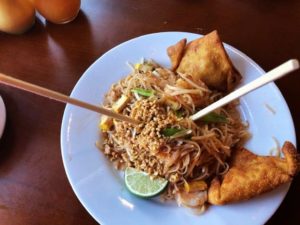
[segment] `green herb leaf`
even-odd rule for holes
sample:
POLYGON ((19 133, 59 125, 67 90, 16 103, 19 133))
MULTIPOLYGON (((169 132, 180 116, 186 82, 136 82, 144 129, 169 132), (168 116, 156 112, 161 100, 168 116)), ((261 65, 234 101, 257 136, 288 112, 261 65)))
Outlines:
POLYGON ((184 115, 183 111, 178 110, 176 111, 175 112, 176 117, 180 118, 183 117, 183 113, 184 115))
POLYGON ((169 137, 172 139, 177 138, 183 138, 181 137, 189 138, 191 136, 192 132, 192 130, 188 129, 184 129, 180 131, 169 137))
POLYGON ((138 94, 142 96, 149 97, 153 96, 155 92, 154 90, 150 90, 139 88, 135 88, 130 91, 138 94))
POLYGON ((163 129, 161 133, 165 136, 168 137, 172 136, 177 133, 181 131, 183 131, 183 129, 177 128, 166 128, 164 129, 163 129))
POLYGON ((212 112, 206 115, 199 119, 201 120, 201 121, 209 123, 227 123, 227 118, 223 115, 215 113, 216 112, 212 112))

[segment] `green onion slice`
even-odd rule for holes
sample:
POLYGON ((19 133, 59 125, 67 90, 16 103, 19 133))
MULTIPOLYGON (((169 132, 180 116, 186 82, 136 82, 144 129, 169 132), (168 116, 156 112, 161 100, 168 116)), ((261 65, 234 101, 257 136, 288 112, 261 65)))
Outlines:
POLYGON ((172 136, 177 133, 183 130, 184 129, 178 128, 167 128, 163 129, 161 133, 166 137, 168 137, 172 136))
POLYGON ((177 118, 179 118, 183 117, 184 112, 179 110, 175 111, 175 114, 177 118))
POLYGON ((171 139, 175 138, 184 137, 192 133, 192 130, 188 129, 172 128, 166 128, 162 130, 162 134, 166 137, 170 137, 171 139))
POLYGON ((227 123, 227 119, 226 116, 220 114, 214 113, 216 112, 212 112, 206 115, 199 119, 201 120, 201 121, 209 123, 227 123))
POLYGON ((155 92, 154 90, 150 90, 139 88, 135 88, 130 91, 133 92, 145 97, 149 97, 153 96, 155 92))

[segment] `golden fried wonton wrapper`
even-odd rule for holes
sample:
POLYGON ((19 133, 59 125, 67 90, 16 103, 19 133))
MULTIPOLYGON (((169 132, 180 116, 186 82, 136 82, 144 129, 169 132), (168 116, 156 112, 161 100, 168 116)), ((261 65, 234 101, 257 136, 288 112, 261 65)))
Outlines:
POLYGON ((291 142, 285 142, 282 148, 285 158, 270 156, 259 156, 243 148, 235 151, 229 171, 225 174, 222 181, 215 177, 211 184, 208 191, 208 202, 214 205, 221 205, 225 204, 249 199, 256 196, 274 189, 282 184, 292 181, 293 178, 299 170, 299 161, 296 148, 291 142))
POLYGON ((167 53, 171 61, 171 66, 172 64, 171 70, 176 70, 177 68, 178 67, 183 55, 184 49, 186 45, 187 40, 186 39, 182 39, 174 45, 171 46, 167 48, 167 53))
POLYGON ((223 91, 229 91, 233 89, 241 79, 241 75, 234 67, 228 56, 218 35, 217 31, 214 31, 198 39, 192 41, 187 44, 184 49, 182 54, 182 47, 184 43, 180 43, 180 42, 173 46, 169 47, 168 52, 173 49, 173 54, 169 54, 172 62, 172 69, 176 68, 177 62, 180 58, 181 60, 176 71, 182 73, 188 74, 192 76, 195 82, 202 80, 208 87, 223 91), (183 54, 182 59, 179 55, 183 54))

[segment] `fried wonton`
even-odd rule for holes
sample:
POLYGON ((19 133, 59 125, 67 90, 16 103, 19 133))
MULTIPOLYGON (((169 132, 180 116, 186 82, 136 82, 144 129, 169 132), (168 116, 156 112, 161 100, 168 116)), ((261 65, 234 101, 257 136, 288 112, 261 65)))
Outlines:
POLYGON ((222 180, 215 178, 210 185, 208 192, 208 202, 214 205, 221 205, 233 202, 250 199, 251 198, 274 189, 280 185, 291 181, 294 175, 298 172, 299 166, 299 162, 296 149, 293 144, 289 142, 285 142, 282 149, 285 158, 270 156, 259 156, 252 153, 244 148, 236 150, 233 156, 229 171, 225 174, 222 180))
POLYGON ((181 60, 183 55, 184 49, 186 45, 187 40, 185 38, 181 40, 174 45, 171 46, 167 48, 167 53, 171 61, 171 70, 175 71, 177 68, 181 60))
POLYGON ((185 45, 184 41, 182 40, 173 46, 169 47, 168 52, 172 62, 172 68, 176 68, 179 60, 180 60, 178 67, 176 71, 181 73, 188 74, 192 76, 194 81, 202 80, 208 87, 219 90, 224 91, 231 91, 237 84, 240 81, 241 77, 240 73, 236 70, 229 58, 218 35, 217 31, 214 31, 202 37, 192 41, 185 45))

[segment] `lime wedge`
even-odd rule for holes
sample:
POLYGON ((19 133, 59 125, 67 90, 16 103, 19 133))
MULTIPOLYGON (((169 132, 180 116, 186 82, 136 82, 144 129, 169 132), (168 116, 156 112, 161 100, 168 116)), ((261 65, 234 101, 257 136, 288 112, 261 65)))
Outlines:
POLYGON ((140 197, 148 198, 153 197, 161 193, 166 187, 168 183, 168 181, 167 180, 163 178, 159 178, 151 179, 148 173, 140 171, 130 167, 127 167, 125 171, 125 184, 128 190, 135 195, 136 195, 140 197))

